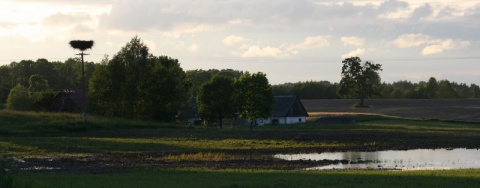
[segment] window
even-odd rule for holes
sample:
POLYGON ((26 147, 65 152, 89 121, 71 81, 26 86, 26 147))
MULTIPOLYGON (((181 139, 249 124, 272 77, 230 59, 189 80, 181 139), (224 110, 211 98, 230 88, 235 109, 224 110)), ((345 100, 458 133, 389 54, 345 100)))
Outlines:
POLYGON ((300 121, 298 122, 302 122, 302 118, 297 119, 300 121))

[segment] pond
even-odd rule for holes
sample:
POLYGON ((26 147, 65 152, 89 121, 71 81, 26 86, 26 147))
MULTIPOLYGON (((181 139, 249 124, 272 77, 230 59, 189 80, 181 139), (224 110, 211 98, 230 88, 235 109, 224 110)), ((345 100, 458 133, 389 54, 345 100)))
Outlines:
POLYGON ((273 157, 285 160, 312 160, 316 161, 325 160, 339 160, 350 161, 347 163, 342 163, 316 167, 307 168, 307 170, 347 169, 369 169, 392 170, 424 170, 447 169, 467 169, 480 168, 480 150, 476 149, 422 149, 398 151, 386 151, 364 152, 334 152, 303 154, 278 154, 273 157))

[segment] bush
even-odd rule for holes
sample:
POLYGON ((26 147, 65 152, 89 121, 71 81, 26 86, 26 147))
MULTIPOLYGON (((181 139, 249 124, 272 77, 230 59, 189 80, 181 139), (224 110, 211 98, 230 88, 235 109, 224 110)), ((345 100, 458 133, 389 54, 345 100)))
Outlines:
POLYGON ((10 110, 14 110, 25 111, 31 109, 33 102, 31 98, 29 93, 25 87, 20 84, 18 84, 13 88, 12 88, 8 96, 7 101, 6 108, 10 110))

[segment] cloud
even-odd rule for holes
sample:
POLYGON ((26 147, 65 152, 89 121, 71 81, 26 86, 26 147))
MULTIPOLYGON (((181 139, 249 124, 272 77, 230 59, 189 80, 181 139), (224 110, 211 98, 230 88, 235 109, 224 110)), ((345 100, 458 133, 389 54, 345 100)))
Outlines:
POLYGON ((395 45, 400 48, 407 48, 419 46, 427 43, 431 38, 430 36, 424 34, 418 33, 414 34, 405 34, 398 37, 394 42, 395 45))
POLYGON ((193 44, 191 45, 186 49, 190 52, 196 52, 198 50, 199 46, 197 44, 193 44))
POLYGON ((465 48, 469 46, 470 46, 470 42, 466 41, 458 40, 446 39, 448 40, 443 40, 436 42, 433 44, 425 47, 422 51, 422 55, 429 55, 434 54, 441 53, 447 50, 451 50, 465 48))
POLYGON ((248 47, 247 51, 242 54, 242 57, 278 57, 281 53, 282 51, 278 48, 276 48, 268 46, 264 47, 260 47, 256 45, 255 45, 248 47))
MULTIPOLYGON (((278 47, 270 47, 272 46, 261 47, 258 45, 243 45, 238 49, 247 50, 240 56, 245 57, 274 57, 294 55, 298 54, 299 50, 305 50, 330 46, 330 43, 327 36, 314 36, 310 37, 306 37, 303 42, 297 44, 287 45, 283 44, 278 47)), ((237 41, 241 39, 242 41, 251 39, 238 38, 237 36, 229 36, 223 40, 224 43, 228 42, 237 41)), ((237 54, 236 52, 232 54, 237 54)))
POLYGON ((343 55, 342 54, 342 59, 345 59, 346 58, 359 56, 364 54, 366 50, 363 48, 359 48, 355 50, 347 53, 343 55))
POLYGON ((86 13, 78 14, 70 14, 56 13, 44 19, 43 20, 43 24, 49 26, 66 26, 73 25, 84 22, 89 21, 93 20, 92 19, 90 15, 86 13))
POLYGON ((295 45, 294 46, 295 49, 307 49, 325 47, 330 46, 330 43, 326 36, 316 36, 312 37, 307 37, 304 41, 303 43, 295 45))
POLYGON ((433 9, 431 5, 426 3, 421 6, 416 8, 415 8, 411 15, 410 19, 415 20, 420 20, 424 18, 426 18, 432 15, 433 13, 433 9))
POLYGON ((233 35, 231 35, 229 36, 222 40, 222 41, 225 45, 230 46, 244 41, 248 39, 242 38, 244 37, 233 35))
POLYGON ((362 46, 364 43, 365 39, 364 38, 354 37, 356 36, 351 36, 349 37, 341 37, 341 42, 342 42, 344 46, 350 45, 357 46, 362 46))
POLYGON ((428 55, 440 53, 449 50, 459 49, 468 47, 471 43, 468 41, 463 40, 443 39, 435 39, 428 35, 418 33, 416 34, 405 34, 398 37, 394 42, 395 45, 400 48, 408 48, 421 46, 426 45, 423 49, 421 53, 423 55, 428 55))
POLYGON ((152 41, 148 40, 143 40, 143 43, 150 49, 148 50, 152 52, 156 50, 156 43, 152 41))

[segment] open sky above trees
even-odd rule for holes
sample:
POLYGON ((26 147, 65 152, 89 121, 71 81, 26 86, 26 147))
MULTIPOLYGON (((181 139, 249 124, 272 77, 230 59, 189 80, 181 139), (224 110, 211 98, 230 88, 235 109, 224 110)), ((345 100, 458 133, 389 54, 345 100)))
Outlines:
POLYGON ((392 82, 400 80, 423 81, 432 77, 470 84, 480 82, 480 34, 480 0, 396 1, 367 0, 363 1, 309 0, 243 0, 221 1, 208 0, 196 1, 183 0, 169 1, 92 0, 84 1, 49 0, 5 0, 0 2, 0 65, 27 59, 45 58, 51 61, 64 61, 77 53, 67 44, 71 40, 95 40, 95 45, 85 60, 99 62, 106 55, 112 56, 136 34, 148 45, 152 54, 170 56, 179 60, 184 70, 201 69, 231 69, 266 73, 271 84, 312 80, 327 80, 337 83, 340 79, 341 62, 344 57, 355 56, 381 64, 384 71, 379 74, 384 82, 392 82))

